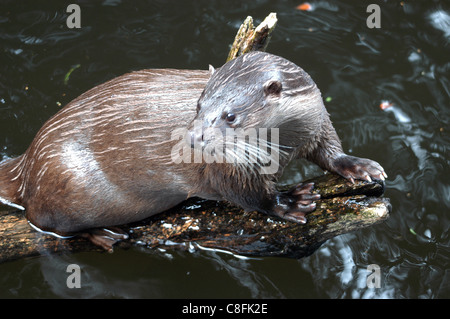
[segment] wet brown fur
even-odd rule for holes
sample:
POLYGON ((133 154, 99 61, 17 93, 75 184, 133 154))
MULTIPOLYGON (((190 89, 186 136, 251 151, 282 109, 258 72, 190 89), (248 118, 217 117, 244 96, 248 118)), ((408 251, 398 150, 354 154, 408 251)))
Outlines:
POLYGON ((308 158, 325 169, 339 172, 334 163, 335 159, 343 154, 340 142, 323 104, 319 90, 306 72, 287 60, 265 53, 250 53, 226 64, 210 78, 209 71, 159 69, 137 71, 115 78, 88 91, 71 102, 43 125, 28 149, 22 156, 0 163, 0 198, 25 207, 28 220, 42 229, 60 234, 71 234, 89 229, 123 224, 139 220, 165 210, 192 196, 229 201, 250 210, 257 210, 272 214, 274 209, 280 217, 298 209, 290 194, 280 195, 275 188, 276 181, 289 161, 295 157, 308 158), (234 126, 280 128, 280 144, 284 145, 286 153, 280 160, 280 168, 275 175, 256 175, 231 164, 173 163, 170 153, 179 140, 170 140, 171 133, 178 127, 191 128, 193 119, 200 120, 205 128, 215 126, 224 130, 227 126, 223 120, 223 112, 235 112, 240 121, 234 126), (273 79, 282 82, 282 91, 264 91, 264 86, 273 79))

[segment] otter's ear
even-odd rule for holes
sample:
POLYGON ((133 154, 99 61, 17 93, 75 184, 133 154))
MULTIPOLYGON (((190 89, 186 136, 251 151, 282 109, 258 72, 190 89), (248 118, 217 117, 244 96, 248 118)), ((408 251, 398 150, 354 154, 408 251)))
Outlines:
POLYGON ((209 69, 210 75, 211 76, 214 74, 215 70, 215 68, 211 65, 209 65, 209 69))
POLYGON ((266 96, 269 95, 277 95, 277 96, 281 93, 282 89, 282 84, 280 81, 276 80, 270 80, 264 84, 264 91, 266 96))

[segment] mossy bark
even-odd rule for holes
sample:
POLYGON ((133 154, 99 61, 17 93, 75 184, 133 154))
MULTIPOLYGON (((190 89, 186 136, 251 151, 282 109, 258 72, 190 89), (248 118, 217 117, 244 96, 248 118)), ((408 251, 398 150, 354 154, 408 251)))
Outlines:
POLYGON ((246 19, 239 29, 236 35, 234 42, 231 47, 228 57, 226 61, 229 61, 243 54, 253 51, 265 51, 268 45, 273 31, 275 27, 277 22, 277 18, 275 13, 270 13, 265 19, 259 26, 255 28, 253 24, 253 18, 250 16, 246 18, 246 19))
MULTIPOLYGON (((305 224, 297 224, 256 212, 246 212, 228 203, 191 199, 176 207, 140 222, 121 226, 123 230, 129 233, 130 238, 116 244, 116 249, 126 249, 133 246, 144 247, 150 249, 160 248, 169 249, 213 249, 224 250, 245 256, 280 256, 298 258, 309 255, 324 242, 332 237, 374 225, 388 218, 390 208, 389 199, 378 197, 384 192, 382 183, 357 181, 354 185, 339 176, 327 174, 308 181, 315 182, 314 192, 321 194, 322 199, 317 201, 316 211, 307 215, 309 221, 305 224)), ((47 253, 62 253, 101 250, 82 237, 75 237, 68 239, 62 239, 34 231, 27 221, 23 211, 3 211, 0 216, 0 262, 39 255, 43 250, 47 253)))

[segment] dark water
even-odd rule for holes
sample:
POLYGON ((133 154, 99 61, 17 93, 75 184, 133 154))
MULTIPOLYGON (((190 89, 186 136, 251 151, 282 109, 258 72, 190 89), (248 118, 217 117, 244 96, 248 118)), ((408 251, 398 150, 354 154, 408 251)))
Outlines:
MULTIPOLYGON (((69 101, 95 85, 132 70, 156 67, 207 69, 209 63, 218 67, 223 63, 237 28, 247 15, 252 15, 258 22, 271 12, 277 12, 279 21, 268 51, 286 57, 304 68, 313 78, 327 100, 326 105, 346 151, 354 155, 371 158, 382 164, 388 175, 386 196, 391 199, 393 210, 390 219, 383 224, 330 240, 311 256, 300 260, 277 258, 250 259, 212 251, 182 252, 165 251, 116 250, 114 254, 86 253, 64 256, 46 256, 0 264, 0 297, 86 297, 212 298, 221 297, 302 298, 450 298, 449 247, 450 174, 449 170, 450 12, 448 1, 381 1, 381 29, 369 29, 366 24, 368 1, 311 1, 314 10, 305 12, 294 9, 302 1, 81 1, 81 29, 67 29, 66 22, 68 1, 0 1, 0 151, 2 156, 14 156, 23 153, 42 124, 69 101), (66 267, 74 262, 82 268, 81 289, 68 289, 66 267), (381 268, 381 288, 366 288, 367 267, 375 263, 381 268), (378 107, 385 100, 394 106, 384 112, 378 107), (72 69, 66 84, 65 75, 72 69)), ((315 165, 304 162, 294 163, 287 172, 284 182, 294 182, 323 173, 315 165)))

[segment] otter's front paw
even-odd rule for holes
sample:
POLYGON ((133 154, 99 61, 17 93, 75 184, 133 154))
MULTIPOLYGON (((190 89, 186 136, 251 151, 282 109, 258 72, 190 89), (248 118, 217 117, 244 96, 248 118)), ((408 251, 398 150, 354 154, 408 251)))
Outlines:
POLYGON ((335 169, 335 172, 339 174, 353 183, 355 179, 363 180, 372 181, 372 179, 380 180, 384 180, 387 176, 380 164, 372 160, 368 159, 355 157, 343 154, 345 155, 337 157, 334 161, 333 165, 335 169))
POLYGON ((273 215, 280 217, 287 220, 299 223, 306 223, 306 214, 315 210, 316 205, 313 201, 320 199, 320 195, 311 193, 315 183, 309 183, 305 184, 299 184, 287 192, 281 193, 277 196, 276 201, 273 207, 273 215))

